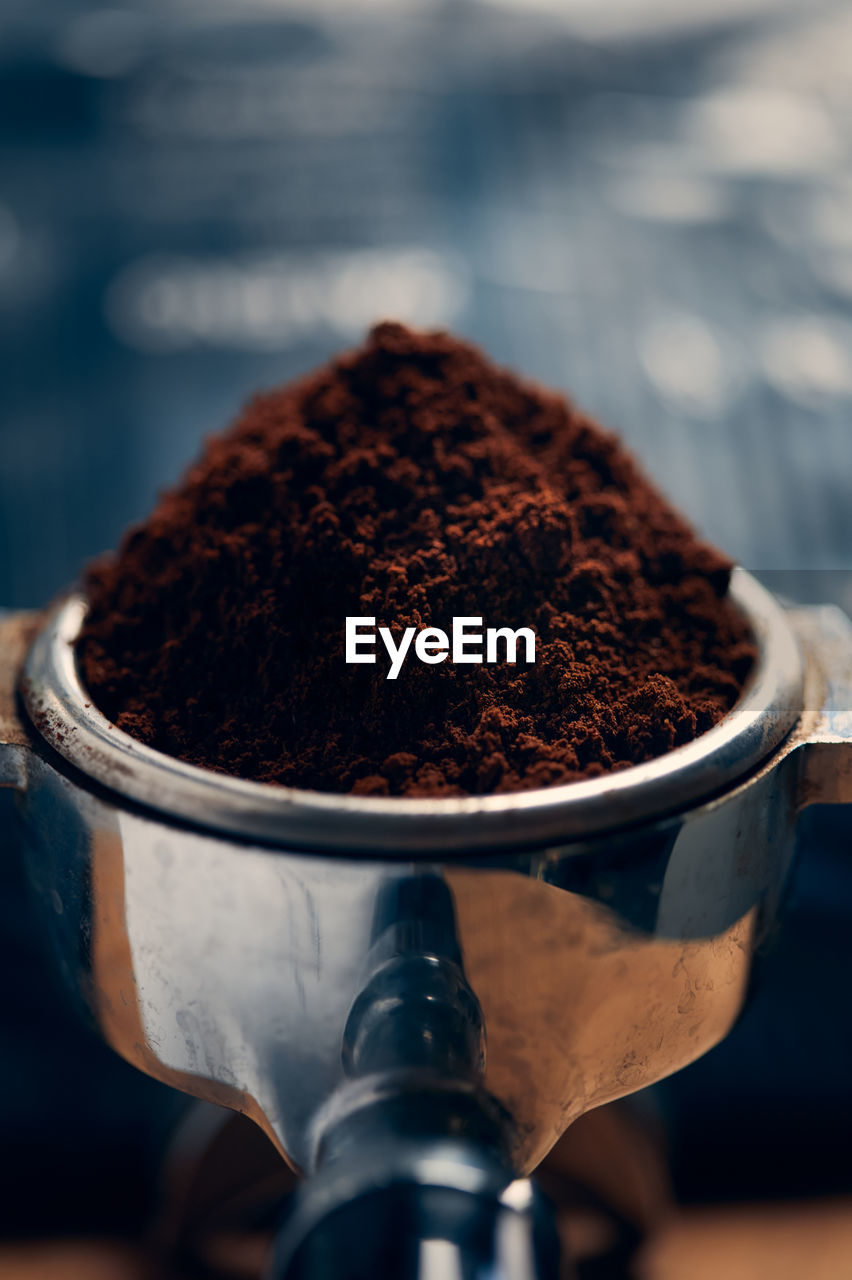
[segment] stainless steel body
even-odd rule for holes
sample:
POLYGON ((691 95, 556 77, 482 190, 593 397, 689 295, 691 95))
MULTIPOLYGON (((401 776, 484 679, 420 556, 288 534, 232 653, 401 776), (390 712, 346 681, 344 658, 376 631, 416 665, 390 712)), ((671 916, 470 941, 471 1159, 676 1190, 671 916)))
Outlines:
POLYGON ((533 1168, 574 1117, 589 1108, 649 1083, 689 1062, 724 1036, 742 1005, 753 948, 782 888, 790 857, 796 811, 807 802, 851 799, 852 643, 848 622, 831 609, 785 614, 744 574, 735 587, 762 645, 760 671, 745 700, 718 730, 661 760, 606 779, 530 795, 462 801, 381 801, 294 793, 210 774, 157 755, 107 726, 76 681, 71 645, 83 607, 72 599, 47 622, 28 658, 22 688, 24 701, 46 749, 30 731, 6 732, 6 779, 19 788, 31 877, 42 899, 69 988, 81 995, 107 1040, 125 1057, 161 1080, 253 1114, 297 1167, 310 1168, 322 1118, 344 1081, 340 1047, 348 1012, 362 984, 376 902, 387 883, 427 870, 449 886, 465 973, 484 1013, 486 1088, 515 1119, 512 1161, 519 1172, 533 1168))
MULTIPOLYGON (((18 791, 31 879, 41 899, 65 977, 113 1048, 141 1069, 177 1087, 253 1115, 296 1168, 312 1169, 326 1133, 393 1087, 380 1070, 353 1071, 346 1059, 347 1020, 377 967, 377 911, 388 895, 422 877, 441 884, 447 905, 439 961, 463 996, 476 1065, 468 1081, 503 1109, 505 1157, 518 1175, 532 1169, 577 1115, 683 1067, 725 1036, 742 1006, 754 950, 779 901, 790 860, 797 812, 810 803, 852 801, 852 627, 836 609, 785 611, 740 570, 732 587, 761 647, 758 668, 737 708, 715 730, 664 758, 607 778, 522 796, 428 802, 313 795, 220 777, 161 756, 113 729, 89 703, 77 677, 72 646, 84 605, 73 597, 41 624, 19 686, 30 724, 16 718, 8 686, 0 712, 0 775, 18 791)), ((24 630, 13 622, 6 629, 7 648, 24 630)))

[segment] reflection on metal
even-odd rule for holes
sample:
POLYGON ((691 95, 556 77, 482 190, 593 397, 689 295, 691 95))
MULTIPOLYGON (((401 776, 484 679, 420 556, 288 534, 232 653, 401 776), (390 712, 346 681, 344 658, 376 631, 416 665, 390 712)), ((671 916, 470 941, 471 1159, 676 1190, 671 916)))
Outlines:
POLYGON ((574 1119, 593 1107, 643 1087, 687 1064, 724 1038, 742 1005, 756 933, 757 905, 715 937, 688 939, 656 938, 627 927, 610 908, 533 879, 522 879, 512 872, 449 869, 446 874, 455 897, 468 976, 483 1006, 489 1049, 485 1084, 510 1112, 518 1129, 517 1166, 524 1172, 535 1167, 574 1119))
POLYGON ((16 706, 15 685, 16 674, 20 669, 40 622, 39 614, 23 612, 3 614, 0 610, 0 787, 24 788, 26 781, 26 763, 29 734, 19 719, 16 706))
POLYGON ((28 837, 27 861, 69 986, 120 1054, 161 1081, 252 1115, 296 1168, 339 1165, 344 1153, 377 1134, 371 1178, 402 1132, 406 1177, 430 1185, 450 1167, 474 1181, 453 1194, 497 1193, 537 1164, 571 1121, 586 1110, 659 1079, 697 1057, 724 1037, 741 1007, 754 946, 774 910, 789 866, 796 812, 809 802, 852 802, 852 626, 836 610, 802 609, 785 614, 742 573, 735 590, 761 644, 759 667, 739 706, 718 729, 664 759, 605 780, 530 795, 457 801, 408 802, 314 795, 221 778, 162 757, 111 729, 85 700, 68 647, 81 612, 73 602, 45 625, 31 652, 20 688, 33 724, 16 719, 11 683, 26 631, 14 619, 3 624, 5 690, 0 688, 0 772, 17 790, 28 837), (491 1145, 497 1164, 480 1165, 474 1151, 491 1145), (423 1147, 425 1124, 435 1142, 423 1147))
POLYGON ((422 1280, 464 1280, 463 1263, 457 1247, 453 1242, 432 1238, 421 1240, 420 1249, 419 1266, 422 1280))

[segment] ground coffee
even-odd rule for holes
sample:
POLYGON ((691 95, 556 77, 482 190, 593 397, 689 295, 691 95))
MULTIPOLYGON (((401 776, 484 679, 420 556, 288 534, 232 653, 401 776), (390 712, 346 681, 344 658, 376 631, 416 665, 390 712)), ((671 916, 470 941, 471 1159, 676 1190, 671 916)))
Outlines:
POLYGON ((415 796, 516 791, 600 775, 659 755, 709 729, 734 703, 754 658, 744 625, 726 598, 730 562, 698 539, 638 470, 617 440, 564 400, 491 365, 477 350, 444 333, 420 334, 390 323, 375 328, 365 346, 294 384, 254 399, 231 430, 208 441, 203 457, 145 521, 127 534, 118 553, 90 569, 85 582, 90 608, 78 647, 84 679, 97 705, 122 729, 160 750, 192 763, 259 780, 332 791, 415 796), (398 637, 407 626, 451 628, 454 615, 476 615, 536 631, 536 663, 470 665, 406 663, 395 681, 386 680, 387 665, 346 665, 343 630, 347 615, 370 615, 398 637))

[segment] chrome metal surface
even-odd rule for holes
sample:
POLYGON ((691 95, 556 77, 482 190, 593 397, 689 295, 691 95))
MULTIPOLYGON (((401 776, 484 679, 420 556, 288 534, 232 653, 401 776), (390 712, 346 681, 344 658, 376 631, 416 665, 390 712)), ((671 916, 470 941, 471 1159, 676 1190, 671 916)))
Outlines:
MULTIPOLYGON (((344 1044, 353 1011, 372 978, 377 910, 404 882, 423 875, 440 880, 453 907, 440 949, 463 972, 466 1007, 482 1014, 471 1042, 483 1046, 475 1083, 513 1120, 505 1154, 517 1174, 530 1170, 581 1112, 650 1083, 693 1060, 724 1037, 741 1008, 754 948, 778 901, 790 860, 797 809, 824 798, 852 801, 852 747, 847 739, 852 698, 852 627, 838 615, 808 609, 787 615, 742 573, 734 593, 755 627, 762 658, 754 682, 733 715, 691 747, 610 780, 529 795, 467 802, 356 801, 264 788, 182 766, 128 742, 85 705, 68 648, 79 619, 79 604, 65 606, 44 628, 27 664, 23 695, 51 753, 18 721, 5 724, 18 762, 11 773, 28 836, 27 864, 68 983, 110 1044, 138 1067, 179 1088, 253 1115, 296 1167, 309 1168, 329 1129, 358 1106, 388 1097, 387 1077, 350 1078, 344 1044)), ((14 719, 7 660, 5 706, 14 719)))
POLYGON ((445 1280, 464 1276, 502 1280, 569 1280, 561 1263, 559 1241, 548 1206, 530 1181, 511 1181, 511 1174, 479 1146, 455 1138, 425 1147, 415 1142, 401 1147, 394 1132, 376 1124, 362 1137, 357 1159, 327 1169, 298 1189, 266 1274, 266 1280, 317 1280, 318 1276, 349 1280, 367 1275, 397 1280, 445 1280), (400 1234, 400 1221, 419 1224, 419 1246, 400 1234))
POLYGON ((790 610, 789 615, 805 659, 806 678, 803 710, 796 731, 796 738, 803 746, 797 800, 799 808, 816 803, 835 804, 852 803, 852 623, 841 610, 831 605, 790 610))
POLYGON ((791 626, 777 602, 751 576, 738 569, 732 583, 732 598, 750 622, 759 650, 758 664, 738 704, 723 722, 697 740, 655 760, 614 775, 519 795, 419 800, 333 795, 254 783, 191 766, 146 747, 111 725, 90 702, 80 680, 72 648, 86 608, 81 597, 72 597, 50 616, 27 659, 22 690, 28 713, 51 748, 91 779, 140 803, 197 826, 292 847, 331 849, 405 857, 412 853, 493 850, 594 835, 687 806, 716 792, 753 768, 780 744, 800 714, 802 695, 801 661, 791 626))
POLYGON ((18 715, 15 696, 16 674, 21 668, 28 650, 38 629, 40 615, 28 612, 7 612, 0 609, 0 787, 19 789, 26 784, 26 763, 30 735, 18 715))

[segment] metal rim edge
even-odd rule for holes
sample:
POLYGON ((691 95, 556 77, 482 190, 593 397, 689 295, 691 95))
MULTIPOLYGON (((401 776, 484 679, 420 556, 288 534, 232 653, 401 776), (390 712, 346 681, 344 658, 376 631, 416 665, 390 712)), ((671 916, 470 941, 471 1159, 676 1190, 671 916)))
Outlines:
POLYGON ((351 796, 301 790, 248 781, 186 764, 141 744, 111 724, 88 699, 77 669, 73 646, 86 609, 79 594, 68 598, 51 612, 28 654, 21 679, 21 697, 34 726, 55 753, 96 783, 164 816, 212 831, 289 848, 321 849, 346 854, 397 856, 480 852, 572 842, 615 831, 693 806, 750 772, 782 742, 802 712, 802 659, 786 613, 773 596, 743 569, 733 573, 730 597, 750 623, 758 649, 758 661, 738 703, 719 724, 699 738, 652 761, 604 777, 516 794, 427 800, 351 796))

